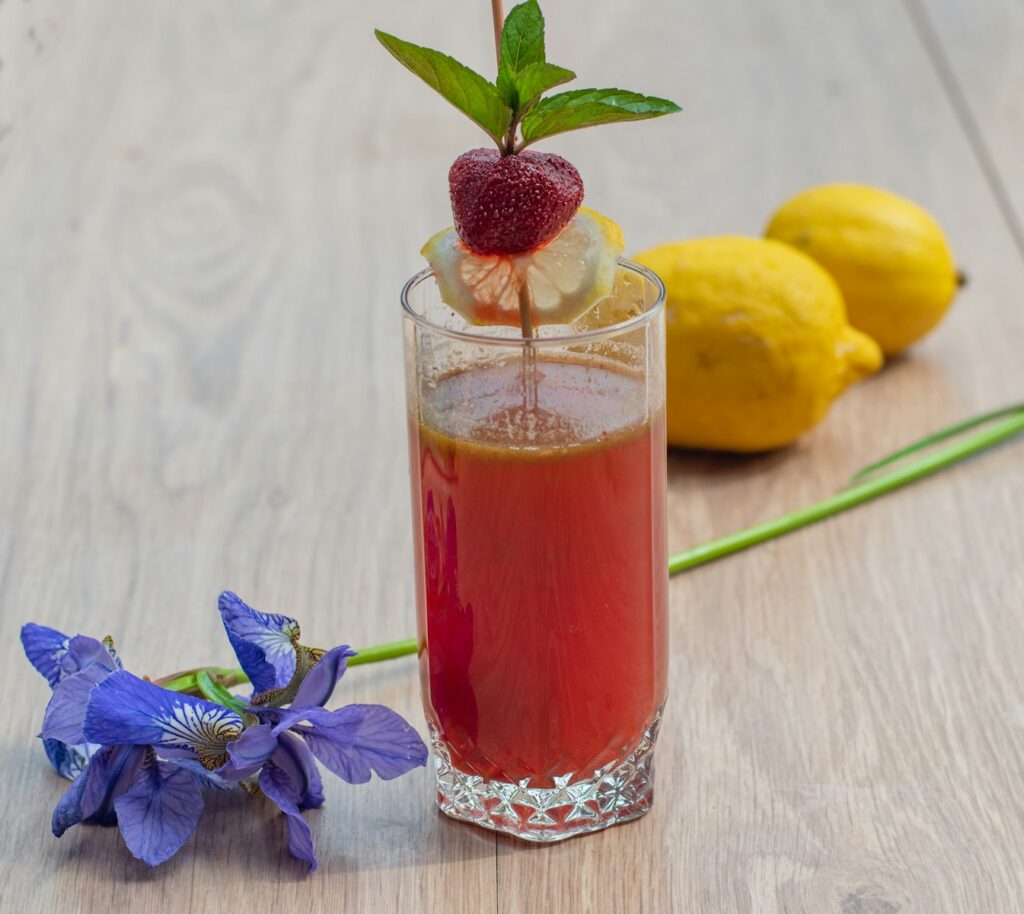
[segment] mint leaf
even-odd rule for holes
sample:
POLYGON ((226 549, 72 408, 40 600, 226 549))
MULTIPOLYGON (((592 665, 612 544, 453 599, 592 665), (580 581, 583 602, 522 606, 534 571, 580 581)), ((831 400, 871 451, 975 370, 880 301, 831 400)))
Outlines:
POLYGON ((576 75, 573 71, 545 62, 536 62, 528 65, 513 76, 514 93, 510 106, 517 115, 531 108, 542 93, 554 87, 575 79, 576 75))
POLYGON ((527 0, 512 9, 506 17, 502 30, 500 45, 500 68, 514 74, 532 63, 543 63, 545 59, 544 32, 544 20, 537 0, 527 0))
POLYGON ((565 92, 543 99, 523 118, 521 126, 524 147, 544 137, 581 128, 620 121, 631 121, 656 117, 682 110, 679 106, 668 100, 613 88, 609 89, 587 89, 565 92))
POLYGON ((519 101, 523 96, 516 88, 516 74, 532 65, 543 65, 545 61, 544 20, 537 0, 527 0, 512 9, 507 16, 503 25, 500 46, 498 74, 496 82, 499 93, 507 105, 513 110, 514 116, 518 113, 519 101))
POLYGON ((376 29, 375 36, 395 58, 486 131, 499 146, 511 120, 512 113, 495 86, 477 73, 445 54, 407 42, 376 29))
POLYGON ((502 31, 497 87, 504 101, 512 109, 514 120, 531 107, 545 91, 575 78, 575 72, 545 62, 544 20, 537 0, 527 0, 512 9, 506 18, 502 31))

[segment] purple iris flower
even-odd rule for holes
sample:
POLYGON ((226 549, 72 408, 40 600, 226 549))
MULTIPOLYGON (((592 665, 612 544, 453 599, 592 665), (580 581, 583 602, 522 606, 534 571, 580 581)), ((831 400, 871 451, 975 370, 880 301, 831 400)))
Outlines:
MULTIPOLYGON (((233 785, 205 772, 200 763, 197 771, 188 766, 192 758, 199 760, 198 750, 183 741, 174 759, 159 759, 150 745, 92 738, 86 735, 86 719, 95 688, 113 676, 135 678, 125 671, 111 645, 83 635, 69 637, 53 629, 28 623, 22 630, 22 643, 29 660, 53 687, 41 734, 48 757, 61 774, 74 780, 54 811, 51 825, 58 838, 69 828, 83 822, 108 826, 117 825, 131 853, 153 866, 171 857, 193 832, 202 810, 202 788, 209 787, 228 788, 233 785)), ((241 718, 221 706, 145 684, 148 688, 174 699, 202 706, 192 714, 230 713, 237 723, 236 736, 241 733, 241 718)))
MULTIPOLYGON (((86 692, 97 679, 122 665, 111 645, 82 635, 70 637, 54 629, 29 623, 22 627, 21 640, 25 653, 31 663, 61 698, 59 704, 65 704, 69 694, 84 687, 86 692), (78 674, 84 672, 86 676, 76 679, 78 674)), ((45 752, 52 765, 61 776, 73 780, 81 773, 91 756, 100 747, 83 742, 78 724, 77 732, 68 727, 60 738, 47 738, 43 740, 45 752)))
POLYGON ((386 781, 426 764, 427 749, 416 731, 399 714, 381 705, 352 704, 333 711, 323 707, 346 669, 347 659, 356 654, 345 645, 328 651, 301 683, 289 709, 252 707, 258 722, 247 728, 238 740, 227 745, 228 763, 217 772, 226 779, 258 778, 259 787, 287 816, 288 844, 292 855, 307 862, 311 873, 318 867, 310 829, 300 811, 320 806, 324 800, 314 758, 336 775, 351 784, 367 783, 373 772, 386 781))
POLYGON ((255 779, 263 792, 287 816, 288 844, 292 855, 307 862, 311 873, 318 867, 310 829, 300 811, 318 807, 323 803, 322 786, 314 759, 350 784, 365 783, 374 771, 381 779, 391 779, 426 764, 427 749, 416 731, 398 714, 385 706, 354 704, 330 712, 324 708, 355 652, 346 645, 336 647, 320 656, 289 697, 290 708, 255 704, 269 691, 286 687, 294 674, 294 666, 282 667, 268 658, 284 654, 280 646, 287 637, 300 666, 303 662, 298 623, 287 617, 258 613, 229 591, 220 597, 220 612, 232 643, 242 639, 259 650, 236 649, 237 658, 256 689, 249 710, 256 719, 237 740, 227 746, 228 762, 217 772, 227 780, 255 779), (267 672, 268 665, 276 670, 273 680, 267 672))
POLYGON ((194 832, 203 811, 203 788, 229 789, 242 784, 250 794, 267 796, 286 816, 289 851, 313 872, 318 866, 311 831, 301 812, 324 804, 323 787, 317 761, 349 783, 365 783, 374 771, 382 779, 394 778, 426 763, 427 750, 416 731, 396 713, 380 705, 351 705, 331 711, 324 708, 354 652, 345 644, 325 652, 301 645, 299 623, 287 617, 256 612, 233 593, 225 592, 218 601, 222 620, 235 653, 254 690, 249 702, 225 697, 224 705, 172 691, 128 673, 108 645, 82 636, 71 638, 42 626, 26 625, 21 634, 26 655, 54 688, 41 733, 55 767, 74 781, 53 814, 53 831, 58 836, 80 821, 118 826, 132 854, 153 866, 171 857, 194 832), (79 760, 76 764, 58 762, 72 755, 79 760))

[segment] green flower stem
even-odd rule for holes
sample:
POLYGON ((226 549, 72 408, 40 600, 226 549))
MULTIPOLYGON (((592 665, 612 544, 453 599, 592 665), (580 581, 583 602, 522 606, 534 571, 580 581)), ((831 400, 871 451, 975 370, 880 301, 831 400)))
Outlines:
POLYGON ((850 483, 857 483, 874 474, 879 470, 901 460, 919 450, 952 438, 978 426, 986 425, 1004 417, 1020 416, 1024 411, 1024 403, 1011 406, 978 415, 949 426, 927 436, 861 469, 851 478, 850 483))
POLYGON ((166 689, 202 697, 203 693, 198 682, 198 676, 200 672, 206 672, 216 684, 228 688, 247 682, 248 679, 240 668, 206 667, 176 673, 154 680, 153 683, 166 689))
MULTIPOLYGON (((247 683, 249 679, 241 668, 207 667, 175 674, 153 681, 167 690, 193 694, 237 710, 243 706, 227 689, 247 683)), ((377 645, 359 651, 355 657, 349 658, 347 665, 352 666, 379 662, 418 653, 418 639, 411 638, 377 645)))
MULTIPOLYGON (((809 506, 686 551, 671 555, 668 564, 669 575, 674 575, 794 531, 861 504, 935 473, 942 469, 995 446, 1024 431, 1024 403, 968 419, 936 432, 866 467, 852 477, 850 486, 837 494, 809 506), (881 475, 872 475, 920 450, 960 435, 982 425, 989 426, 955 443, 881 475)), ((167 689, 198 694, 237 710, 242 703, 227 691, 230 687, 246 683, 248 679, 242 669, 210 667, 173 674, 155 682, 167 689)), ((349 666, 379 662, 418 653, 418 640, 412 638, 365 648, 347 662, 349 666)))
POLYGON ((212 667, 207 669, 215 683, 225 688, 229 688, 248 683, 249 679, 241 668, 228 668, 212 667))
MULTIPOLYGON (((948 466, 994 446, 1024 431, 1024 405, 986 415, 985 420, 1003 416, 1000 421, 987 428, 905 466, 855 484, 830 497, 804 508, 670 557, 669 564, 670 576, 707 563, 793 531, 868 501, 934 473, 948 466)), ((977 421, 969 421, 935 434, 896 454, 904 456, 919 448, 976 425, 977 421)), ((889 463, 894 455, 867 468, 873 470, 889 463)), ((863 478, 864 470, 853 478, 863 478)))
POLYGON ((359 651, 355 657, 349 658, 347 665, 354 666, 383 661, 417 653, 418 649, 418 640, 413 638, 374 646, 359 651))

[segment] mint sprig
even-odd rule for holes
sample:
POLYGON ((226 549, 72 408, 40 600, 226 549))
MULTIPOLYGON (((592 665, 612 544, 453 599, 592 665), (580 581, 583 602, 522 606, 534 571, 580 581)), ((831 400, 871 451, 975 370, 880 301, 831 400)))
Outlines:
POLYGON ((682 110, 669 100, 618 89, 587 89, 564 92, 544 98, 543 94, 576 78, 574 71, 546 62, 544 20, 537 0, 526 0, 509 11, 502 28, 497 78, 494 83, 443 53, 410 43, 376 29, 376 36, 399 61, 480 126, 491 137, 503 154, 513 154, 546 137, 599 124, 647 119, 682 110))

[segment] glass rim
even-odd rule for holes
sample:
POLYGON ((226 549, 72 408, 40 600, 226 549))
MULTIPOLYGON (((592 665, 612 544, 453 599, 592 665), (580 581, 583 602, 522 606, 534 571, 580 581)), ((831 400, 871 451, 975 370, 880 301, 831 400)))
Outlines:
POLYGON ((656 317, 664 310, 666 295, 664 283, 652 270, 626 258, 619 257, 617 262, 620 267, 639 275, 654 285, 657 294, 654 302, 641 313, 618 323, 605 327, 574 333, 562 333, 550 336, 529 338, 492 336, 487 334, 445 327, 432 321, 415 310, 409 300, 411 292, 434 274, 432 268, 427 267, 413 275, 404 285, 401 292, 401 303, 404 314, 418 325, 434 333, 471 343, 512 347, 535 346, 561 346, 600 339, 637 329, 656 317))

